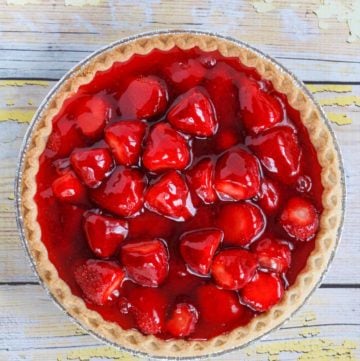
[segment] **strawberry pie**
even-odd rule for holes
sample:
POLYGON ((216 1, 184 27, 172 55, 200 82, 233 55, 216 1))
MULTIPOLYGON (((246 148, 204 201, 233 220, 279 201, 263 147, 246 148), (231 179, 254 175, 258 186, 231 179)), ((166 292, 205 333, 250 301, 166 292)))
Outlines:
POLYGON ((28 141, 28 148, 23 162, 22 211, 28 246, 41 277, 59 303, 89 330, 114 344, 154 356, 199 356, 240 347, 278 325, 298 308, 318 282, 334 250, 342 218, 342 191, 340 162, 334 141, 321 113, 306 92, 291 76, 272 62, 242 44, 205 34, 175 33, 147 36, 120 43, 88 60, 57 88, 40 114, 28 141))

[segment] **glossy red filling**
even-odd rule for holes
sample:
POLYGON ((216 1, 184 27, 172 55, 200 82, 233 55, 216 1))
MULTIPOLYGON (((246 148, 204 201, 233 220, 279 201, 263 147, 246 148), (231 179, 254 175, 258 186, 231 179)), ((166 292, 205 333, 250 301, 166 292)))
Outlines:
MULTIPOLYGON (((314 247, 314 240, 318 225, 317 219, 305 230, 296 224, 303 208, 311 204, 309 212, 318 218, 322 210, 320 168, 314 148, 296 110, 289 105, 285 96, 275 91, 270 83, 260 78, 255 70, 244 66, 236 59, 223 57, 217 52, 206 53, 196 48, 186 51, 175 48, 166 52, 155 50, 144 56, 136 55, 124 63, 115 63, 108 71, 98 72, 92 81, 67 100, 57 116, 53 120, 53 132, 41 157, 37 181, 36 200, 43 241, 47 248, 50 259, 74 294, 84 298, 88 307, 98 312, 107 320, 116 322, 124 329, 136 328, 145 333, 152 333, 161 338, 182 337, 189 339, 208 339, 243 325, 281 299, 258 299, 267 286, 269 295, 279 287, 285 289, 294 282, 314 247), (111 207, 102 208, 104 192, 101 185, 118 170, 123 182, 127 179, 122 172, 123 167, 129 170, 129 179, 142 176, 145 182, 139 192, 148 200, 133 203, 134 215, 118 209, 117 197, 111 207), (155 193, 171 181, 166 180, 156 188, 154 184, 173 168, 191 192, 192 209, 181 209, 169 216, 154 209, 157 205, 149 188, 155 193), (81 279, 87 270, 79 268, 86 260, 101 258, 112 262, 107 274, 101 280, 97 295, 106 295, 106 299, 86 297, 87 287, 81 279), (96 234, 104 226, 89 224, 84 231, 84 220, 89 211, 129 222, 127 231, 114 225, 105 250, 96 234), (157 125, 161 134, 171 127, 171 133, 160 148, 175 146, 175 161, 165 166, 156 162, 156 150, 149 148, 148 139, 157 125), (156 269, 142 285, 144 270, 132 269, 136 262, 132 243, 148 242, 148 252, 155 254, 152 263, 156 269), (244 225, 247 237, 234 243, 232 215, 238 212, 240 219, 247 219, 249 202, 262 217, 264 225, 244 225), (183 109, 196 98, 207 122, 200 134, 192 134, 189 123, 184 124, 183 109), (83 154, 73 155, 82 150, 103 149, 94 159, 102 159, 95 174, 81 178, 83 154), (274 153, 274 147, 255 148, 278 128, 280 136, 273 136, 281 154, 285 152, 288 163, 270 164, 267 152, 274 153), (204 169, 213 162, 219 169, 199 180, 201 190, 197 194, 188 176, 202 159, 204 169), (255 159, 248 175, 228 174, 227 168, 249 156, 255 159), (127 148, 120 146, 113 150, 111 136, 119 136, 120 142, 125 142, 130 127, 135 140, 127 148), (192 249, 192 239, 188 232, 198 232, 204 241, 199 256, 192 249), (155 325, 144 324, 143 318, 152 311, 152 306, 162 319, 155 325), (112 126, 124 120, 143 120, 118 131, 112 126), (59 178, 66 174, 76 193, 70 194, 59 178), (219 308, 214 299, 233 305, 227 311, 219 308), (296 168, 298 154, 286 142, 296 142, 301 154, 296 168), (124 275, 118 273, 112 278, 112 267, 123 266, 124 275), (137 305, 144 288, 148 305, 137 305), (175 109, 173 105, 181 102, 178 97, 188 92, 186 100, 175 109), (238 188, 244 176, 249 185, 238 188), (238 275, 237 265, 243 263, 242 275, 238 275), (232 275, 224 277, 224 264, 232 275), (214 234, 203 233, 204 229, 216 230, 214 234), (146 84, 133 82, 146 77, 146 84), (161 257, 168 257, 168 264, 164 265, 161 257), (90 106, 92 110, 91 120, 87 120, 90 106), (66 202, 60 199, 65 195, 70 197, 66 202), (217 240, 217 230, 223 234, 217 240), (268 199, 260 195, 268 192, 268 199), (243 216, 243 203, 247 209, 243 216)), ((174 181, 175 187, 184 187, 181 183, 174 181)))

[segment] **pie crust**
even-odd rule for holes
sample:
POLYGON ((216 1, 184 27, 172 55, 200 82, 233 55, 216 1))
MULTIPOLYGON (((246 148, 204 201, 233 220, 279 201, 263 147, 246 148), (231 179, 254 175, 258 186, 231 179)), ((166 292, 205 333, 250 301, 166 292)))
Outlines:
POLYGON ((158 32, 135 37, 113 44, 91 56, 67 74, 46 100, 34 118, 34 125, 27 138, 19 168, 18 190, 18 209, 19 223, 25 239, 25 244, 39 277, 57 303, 83 327, 101 339, 113 345, 137 354, 170 358, 185 358, 214 355, 242 347, 282 324, 303 304, 321 280, 333 256, 338 242, 343 221, 345 193, 342 165, 336 142, 324 115, 303 85, 274 61, 247 45, 234 40, 207 33, 189 32, 158 32), (270 80, 277 91, 286 95, 291 106, 300 112, 302 121, 308 131, 310 139, 316 150, 318 159, 322 168, 321 179, 324 189, 322 198, 323 210, 320 220, 320 226, 315 242, 315 247, 308 259, 306 266, 297 277, 296 282, 286 291, 282 301, 266 312, 252 319, 247 325, 205 341, 168 340, 164 341, 152 336, 146 336, 135 330, 123 330, 118 324, 105 321, 100 314, 87 308, 85 302, 80 298, 72 294, 67 284, 59 278, 57 270, 48 258, 47 250, 41 239, 41 230, 37 218, 37 206, 34 200, 37 185, 35 179, 39 166, 39 158, 43 151, 52 129, 52 120, 63 105, 64 100, 76 92, 81 85, 89 83, 93 78, 96 72, 110 68, 114 62, 126 61, 134 54, 148 54, 152 49, 169 50, 175 46, 185 50, 196 46, 205 52, 217 50, 225 57, 237 57, 244 65, 255 68, 264 79, 270 80))

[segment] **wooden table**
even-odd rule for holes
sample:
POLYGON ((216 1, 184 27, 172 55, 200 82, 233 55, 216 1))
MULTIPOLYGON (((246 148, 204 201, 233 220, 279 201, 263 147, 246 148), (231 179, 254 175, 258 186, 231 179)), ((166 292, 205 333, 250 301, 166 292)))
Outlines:
POLYGON ((359 235, 360 209, 360 40, 356 35, 354 25, 350 36, 348 24, 353 25, 359 15, 359 1, 334 2, 330 5, 321 5, 320 1, 243 1, 193 0, 172 1, 148 0, 142 4, 128 0, 115 1, 87 0, 0 0, 0 360, 135 360, 133 356, 116 350, 103 344, 77 327, 56 307, 39 284, 30 267, 16 230, 14 206, 13 184, 18 153, 23 136, 35 110, 45 95, 62 75, 77 62, 99 47, 117 39, 139 32, 171 28, 215 31, 238 38, 250 43, 279 60, 306 83, 327 112, 339 141, 345 162, 348 195, 346 220, 341 244, 332 266, 321 286, 296 316, 283 327, 257 343, 238 352, 221 357, 221 360, 350 360, 360 360, 360 239, 359 235))

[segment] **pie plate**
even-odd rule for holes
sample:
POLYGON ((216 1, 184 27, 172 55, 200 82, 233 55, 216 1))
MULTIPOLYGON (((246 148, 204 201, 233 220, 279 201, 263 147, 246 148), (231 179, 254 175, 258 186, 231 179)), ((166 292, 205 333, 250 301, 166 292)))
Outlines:
POLYGON ((301 307, 319 285, 333 258, 339 242, 344 218, 345 202, 345 180, 340 151, 333 131, 323 111, 303 83, 275 60, 242 41, 212 33, 192 31, 161 31, 141 34, 117 41, 95 52, 72 68, 55 86, 49 93, 39 107, 26 133, 20 154, 15 184, 17 227, 35 273, 53 301, 74 321, 88 332, 115 347, 137 355, 168 359, 179 359, 206 358, 242 348, 279 327, 301 307), (135 54, 146 55, 154 49, 168 51, 176 46, 183 50, 191 49, 197 47, 206 52, 217 51, 224 57, 238 58, 242 64, 255 69, 262 79, 271 82, 277 92, 284 95, 292 108, 298 111, 314 148, 321 168, 321 182, 323 187, 322 208, 319 230, 315 239, 315 245, 304 267, 297 276, 295 281, 286 291, 281 301, 265 312, 258 314, 245 325, 206 340, 197 340, 175 339, 164 340, 151 335, 145 335, 134 329, 123 330, 118 324, 104 319, 99 313, 88 308, 83 300, 72 293, 70 288, 59 276, 57 270, 49 259, 47 250, 41 238, 41 229, 37 219, 38 211, 34 196, 36 192, 35 178, 39 168, 39 159, 52 129, 52 120, 59 110, 68 96, 78 90, 80 86, 89 83, 97 71, 106 71, 116 62, 125 62, 135 54))

